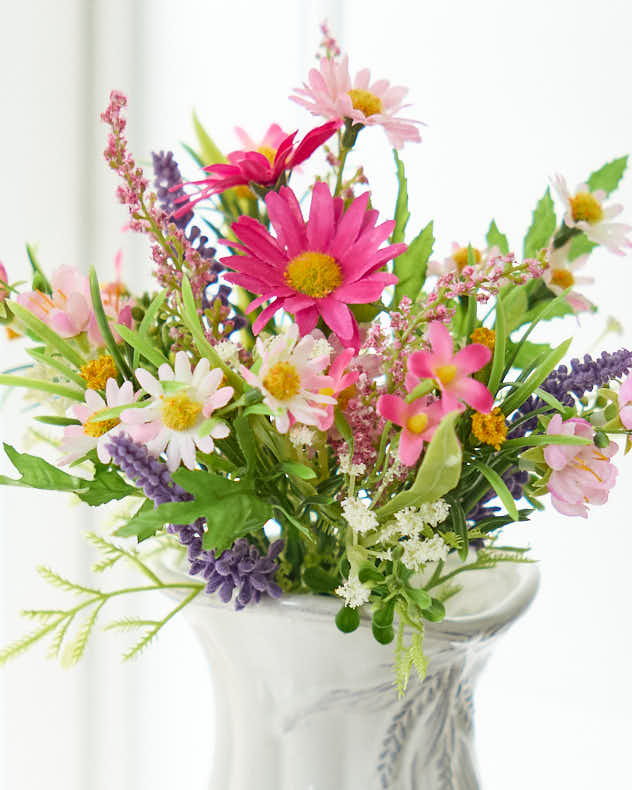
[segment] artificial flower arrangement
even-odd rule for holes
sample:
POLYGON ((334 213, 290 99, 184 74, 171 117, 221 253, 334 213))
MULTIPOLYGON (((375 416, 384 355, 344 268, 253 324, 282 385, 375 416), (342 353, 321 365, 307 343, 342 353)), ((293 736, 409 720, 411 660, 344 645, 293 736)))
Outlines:
POLYGON ((459 591, 459 573, 527 560, 524 550, 498 546, 500 529, 543 508, 545 497, 563 515, 587 517, 589 505, 604 504, 616 479, 614 435, 632 432, 632 351, 622 350, 561 364, 571 340, 555 348, 529 339, 538 323, 597 309, 576 287, 591 280, 575 274, 599 244, 618 255, 631 246, 629 226, 612 221, 622 207, 605 203, 626 169, 627 157, 610 161, 572 192, 559 175, 553 182, 563 212, 558 219, 549 188, 537 204, 519 259, 493 220, 486 235, 486 248, 457 243, 442 262, 431 259, 435 242, 432 221, 409 235, 408 184, 399 150, 419 139, 418 123, 401 116, 406 90, 361 70, 352 82, 347 61, 326 28, 318 66, 292 98, 323 122, 299 139, 273 123, 259 143, 238 128, 241 149, 224 156, 196 119, 198 150, 189 149, 203 176, 185 184, 172 153, 153 154, 155 190, 126 147, 123 94, 114 91, 102 119, 110 127, 105 159, 121 179, 117 197, 129 210, 129 228, 148 236, 158 291, 132 295, 120 279, 105 285, 65 265, 47 276, 28 247, 34 274, 31 291, 19 291, 0 263, 0 309, 10 337, 21 337, 33 362, 26 374, 3 373, 0 384, 31 389, 40 407, 35 419, 58 430, 56 463, 4 446, 20 478, 0 478, 2 484, 70 492, 92 507, 125 499, 130 516, 112 535, 88 535, 105 557, 93 568, 100 573, 126 558, 147 577, 144 586, 108 592, 75 584, 49 569, 40 569, 48 581, 81 596, 68 610, 26 611, 39 628, 0 652, 2 662, 49 636, 53 653, 73 662, 80 657, 102 607, 116 595, 178 587, 184 598, 162 621, 123 618, 107 627, 141 629, 140 639, 124 656, 135 656, 175 614, 199 595, 214 595, 237 610, 256 605, 262 597, 306 593, 339 597, 335 626, 347 633, 359 627, 361 607, 371 614, 373 635, 380 644, 395 643, 396 683, 403 694, 412 668, 424 677, 423 624, 442 620, 445 600, 459 591), (361 140, 381 126, 394 153, 398 193, 393 218, 384 220, 372 206, 362 166, 351 176, 344 169, 350 154, 361 162, 361 140), (179 546, 191 579, 167 584, 147 557, 158 545, 179 546), (290 179, 320 150, 326 156, 303 198, 293 190, 290 179))

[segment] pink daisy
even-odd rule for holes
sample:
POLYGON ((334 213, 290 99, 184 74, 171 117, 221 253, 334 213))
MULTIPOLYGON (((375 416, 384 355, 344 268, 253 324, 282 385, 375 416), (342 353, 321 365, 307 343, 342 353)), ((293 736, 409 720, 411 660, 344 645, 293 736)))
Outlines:
POLYGON ((432 438, 444 415, 443 407, 441 401, 432 399, 428 397, 419 398, 408 404, 403 398, 390 394, 384 394, 377 401, 377 411, 380 416, 403 428, 399 440, 398 455, 400 462, 406 466, 411 466, 415 465, 422 451, 424 442, 429 442, 432 438))
POLYGON ((284 187, 278 193, 270 191, 265 201, 276 238, 259 222, 249 217, 242 217, 231 226, 240 243, 224 240, 226 245, 237 249, 242 253, 223 258, 221 263, 238 273, 225 275, 225 280, 239 285, 260 296, 248 306, 248 313, 273 299, 254 322, 253 331, 258 334, 278 310, 283 309, 295 316, 301 335, 311 333, 320 316, 346 347, 360 347, 357 323, 348 305, 375 302, 380 298, 385 287, 398 281, 395 275, 379 270, 390 260, 405 250, 407 245, 401 243, 378 249, 392 231, 395 222, 387 221, 375 227, 378 211, 367 209, 369 194, 365 194, 354 200, 346 210, 341 198, 333 198, 327 184, 318 181, 313 190, 309 219, 305 222, 297 199, 291 189, 284 187))
MULTIPOLYGON (((345 372, 352 359, 355 355, 355 350, 351 348, 346 348, 340 353, 332 363, 329 369, 328 374, 332 381, 332 386, 321 390, 321 394, 329 395, 339 400, 339 395, 354 385, 360 374, 360 370, 349 371, 345 372)), ((334 420, 334 405, 329 405, 326 407, 327 415, 320 420, 319 426, 320 430, 325 431, 332 427, 334 420)))
POLYGON ((364 69, 358 72, 352 84, 348 66, 348 55, 339 60, 321 59, 319 69, 314 68, 309 71, 309 83, 304 83, 303 87, 295 90, 296 95, 289 98, 306 108, 314 115, 318 115, 329 119, 351 119, 355 124, 383 126, 390 144, 397 149, 401 149, 406 141, 420 142, 421 139, 416 125, 422 122, 397 117, 397 113, 407 105, 401 104, 408 91, 405 87, 393 86, 386 80, 378 80, 371 83, 370 70, 364 69))
POLYGON ((257 142, 240 127, 235 127, 235 132, 239 138, 243 146, 242 152, 251 151, 255 151, 265 156, 271 164, 273 163, 278 149, 281 144, 289 135, 277 124, 273 123, 269 127, 261 140, 257 142))
POLYGON ((432 321, 428 329, 428 336, 432 347, 432 351, 417 351, 411 354, 408 361, 408 373, 406 379, 406 387, 411 391, 421 379, 427 378, 435 380, 442 393, 442 401, 444 414, 461 408, 459 402, 463 400, 479 412, 488 413, 493 406, 493 397, 487 388, 480 382, 470 377, 470 374, 484 367, 491 359, 491 349, 481 344, 474 343, 453 354, 453 338, 446 327, 438 321, 432 321))
MULTIPOLYGON (((176 219, 189 212, 200 201, 234 187, 248 185, 252 182, 265 187, 274 187, 285 172, 293 169, 311 156, 313 152, 334 134, 340 125, 340 121, 331 121, 308 132, 301 142, 294 146, 295 132, 280 140, 275 150, 269 145, 263 149, 234 151, 227 156, 229 163, 213 164, 202 169, 210 174, 208 178, 188 183, 201 187, 196 195, 179 198, 175 202, 184 204, 173 214, 176 219)), ((180 189, 182 185, 176 185, 172 190, 180 189)))

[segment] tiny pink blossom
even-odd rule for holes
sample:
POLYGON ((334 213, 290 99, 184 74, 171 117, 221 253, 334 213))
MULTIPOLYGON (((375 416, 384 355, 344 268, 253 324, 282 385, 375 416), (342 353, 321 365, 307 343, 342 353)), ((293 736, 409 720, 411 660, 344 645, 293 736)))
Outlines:
MULTIPOLYGON (((547 486, 550 493, 553 506, 564 515, 587 517, 587 504, 603 504, 607 501, 609 490, 614 486, 618 471, 610 459, 618 450, 616 442, 611 442, 606 448, 599 448, 594 445, 548 445, 544 450, 544 457, 547 464, 552 470, 547 486)), ((579 436, 589 439, 594 438, 595 428, 584 418, 574 417, 563 422, 561 415, 555 414, 546 429, 548 435, 560 435, 579 436)))
MULTIPOLYGON (((360 374, 360 370, 346 371, 356 352, 351 348, 346 348, 338 355, 329 368, 328 375, 331 379, 331 386, 325 389, 324 393, 337 399, 340 394, 352 386, 358 379, 360 374)), ((325 404, 326 414, 319 422, 319 429, 325 431, 332 427, 334 420, 334 406, 330 404, 325 404)))
POLYGON ((473 343, 454 354, 452 337, 446 327, 438 321, 432 321, 428 329, 428 337, 432 347, 432 351, 417 351, 411 354, 408 361, 408 373, 406 379, 406 386, 410 392, 421 379, 427 378, 435 380, 442 394, 442 401, 444 414, 462 408, 459 402, 463 401, 481 413, 488 413, 493 405, 493 397, 485 385, 469 376, 483 367, 491 360, 491 350, 482 344, 473 343))
POLYGON ((630 374, 622 384, 620 388, 618 396, 619 410, 619 417, 624 427, 628 430, 632 430, 632 374, 630 374))
POLYGON ((400 462, 406 466, 414 466, 419 458, 425 442, 429 442, 432 438, 444 415, 442 404, 440 400, 433 400, 428 397, 420 398, 408 403, 401 397, 390 394, 384 394, 377 401, 377 413, 385 419, 403 428, 399 440, 398 455, 400 462))

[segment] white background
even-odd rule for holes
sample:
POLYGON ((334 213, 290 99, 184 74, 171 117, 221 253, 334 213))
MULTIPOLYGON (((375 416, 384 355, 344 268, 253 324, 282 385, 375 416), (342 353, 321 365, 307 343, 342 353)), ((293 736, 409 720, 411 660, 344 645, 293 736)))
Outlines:
MULTIPOLYGON (((225 151, 238 146, 231 127, 238 124, 258 136, 274 121, 306 132, 315 121, 286 97, 305 78, 319 39, 318 23, 327 16, 351 58, 352 70, 370 66, 375 74, 410 86, 411 116, 426 121, 422 144, 404 149, 412 212, 411 233, 435 218, 436 255, 447 255, 453 240, 480 246, 492 215, 518 252, 532 209, 551 175, 561 171, 573 186, 608 160, 628 152, 632 146, 630 13, 626 2, 407 2, 212 2, 29 0, 1 6, 0 125, 0 255, 13 281, 27 276, 23 242, 38 242, 42 261, 49 270, 65 262, 109 274, 116 249, 125 249, 126 279, 138 288, 151 270, 144 243, 119 232, 126 216, 113 197, 115 182, 101 161, 106 132, 97 119, 113 86, 129 94, 130 139, 138 160, 148 161, 150 151, 193 140, 189 116, 193 106, 225 151)), ((544 579, 535 605, 498 648, 479 687, 477 723, 482 780, 485 790, 524 790, 534 787, 627 787, 631 713, 629 586, 631 462, 620 457, 621 480, 606 506, 594 508, 588 521, 547 513, 511 531, 506 540, 533 545, 544 579)), ((81 667, 68 672, 43 659, 41 648, 2 670, 0 689, 0 787, 10 790, 50 789, 205 790, 213 726, 212 703, 204 660, 184 622, 173 622, 158 644, 132 666, 117 663, 122 644, 113 634, 98 635, 81 667)), ((47 606, 56 599, 35 575, 34 566, 48 563, 72 578, 83 578, 92 556, 78 535, 91 525, 92 513, 55 496, 11 489, 0 491, 0 633, 3 643, 23 633, 18 609, 47 606)), ((576 336, 575 354, 593 347, 610 314, 621 319, 625 335, 604 340, 604 348, 632 347, 630 259, 596 253, 589 268, 598 281, 587 295, 603 307, 599 317, 551 324, 547 340, 576 336)), ((394 195, 393 160, 381 130, 363 131, 359 155, 369 174, 375 205, 389 215, 394 195)), ((2 438, 19 446, 26 421, 17 394, 2 405, 2 438)), ((632 175, 617 194, 632 222, 632 175)), ((19 363, 20 348, 4 344, 2 368, 19 363)), ((164 603, 147 602, 148 612, 164 603)))

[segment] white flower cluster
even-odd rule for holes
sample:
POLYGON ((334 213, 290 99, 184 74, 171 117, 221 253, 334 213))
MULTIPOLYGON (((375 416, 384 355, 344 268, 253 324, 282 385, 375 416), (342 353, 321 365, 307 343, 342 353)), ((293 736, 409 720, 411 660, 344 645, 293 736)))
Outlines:
POLYGON ((368 587, 361 583, 357 575, 351 575, 347 581, 343 585, 336 588, 335 593, 345 601, 345 605, 350 608, 356 608, 368 602, 371 591, 368 587))
POLYGON ((363 533, 377 528, 378 522, 376 515, 369 508, 365 502, 356 498, 348 498, 342 501, 343 516, 347 522, 356 533, 363 533))
POLYGON ((420 539, 417 537, 409 539, 401 544, 403 548, 402 562, 408 568, 416 572, 420 571, 423 567, 425 563, 432 562, 445 561, 448 553, 448 547, 439 534, 435 534, 431 539, 420 539))
POLYGON ((344 474, 355 476, 363 475, 366 471, 366 467, 364 463, 356 464, 352 464, 349 452, 344 454, 340 454, 338 459, 340 471, 344 474))
POLYGON ((313 440, 315 435, 315 432, 305 425, 298 423, 289 430, 289 438, 294 447, 299 448, 303 446, 311 446, 313 440))
POLYGON ((424 522, 432 527, 435 527, 446 519, 449 514, 450 509, 450 505, 443 500, 440 499, 432 503, 424 503, 419 509, 419 514, 422 518, 424 522))
POLYGON ((229 340, 224 340, 217 344, 214 349, 222 361, 226 363, 238 363, 239 359, 239 348, 236 344, 229 340))

